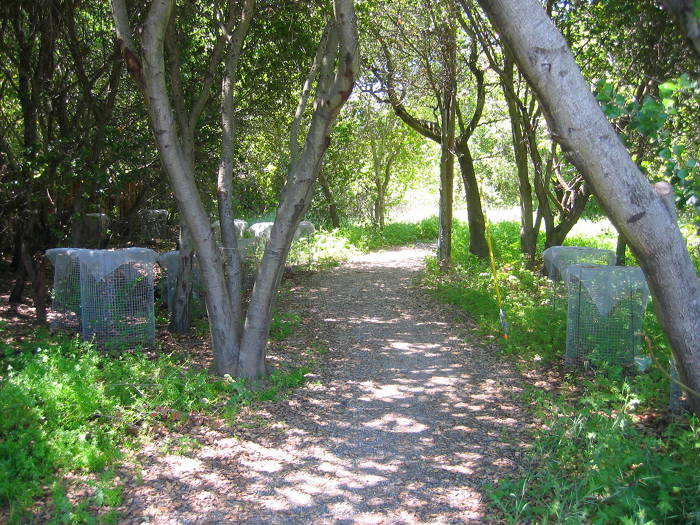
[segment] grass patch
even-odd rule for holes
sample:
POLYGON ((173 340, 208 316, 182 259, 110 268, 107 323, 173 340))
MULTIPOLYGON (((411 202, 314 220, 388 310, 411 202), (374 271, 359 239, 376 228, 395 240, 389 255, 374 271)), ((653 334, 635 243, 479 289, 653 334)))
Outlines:
MULTIPOLYGON (((654 366, 645 374, 629 375, 614 366, 586 374, 572 371, 565 374, 556 395, 533 387, 524 395, 523 402, 531 406, 538 423, 523 473, 518 479, 506 480, 489 489, 491 504, 507 523, 700 523, 700 484, 696 481, 700 467, 700 424, 695 417, 679 418, 668 413, 668 380, 654 366)), ((479 334, 499 340, 503 353, 515 357, 520 367, 531 368, 561 364, 565 347, 566 313, 547 304, 553 290, 547 279, 522 267, 517 223, 501 222, 491 228, 498 269, 497 274, 510 327, 509 340, 498 337, 501 331, 492 275, 488 263, 468 254, 468 229, 457 222, 453 248, 454 272, 441 274, 434 259, 428 261, 423 283, 441 300, 457 306, 477 322, 479 334)), ((654 353, 660 362, 667 362, 671 351, 653 312, 649 308, 643 330, 653 342, 654 353)), ((611 249, 616 241, 610 234, 597 237, 578 236, 567 240, 567 244, 611 249)))
POLYGON ((334 267, 353 256, 384 248, 412 245, 421 242, 432 242, 437 239, 438 231, 438 224, 436 216, 417 223, 389 223, 382 229, 372 226, 366 226, 348 225, 328 231, 318 231, 312 236, 308 238, 303 238, 292 244, 287 261, 289 265, 302 266, 313 269, 321 269, 334 267))
POLYGON ((336 235, 347 239, 351 245, 364 252, 375 250, 387 247, 412 245, 418 242, 434 241, 438 235, 438 222, 436 217, 431 217, 416 223, 389 223, 382 229, 376 227, 346 226, 336 230, 336 235))
POLYGON ((275 313, 272 318, 270 328, 270 338, 276 341, 282 341, 291 335, 295 330, 301 326, 301 318, 298 314, 290 313, 275 313))

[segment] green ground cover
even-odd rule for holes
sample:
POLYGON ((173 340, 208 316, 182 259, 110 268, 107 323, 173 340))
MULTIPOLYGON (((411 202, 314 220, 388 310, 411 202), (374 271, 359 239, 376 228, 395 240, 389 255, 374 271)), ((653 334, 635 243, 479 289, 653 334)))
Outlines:
MULTIPOLYGON (((50 488, 57 522, 78 523, 95 521, 84 509, 89 505, 114 507, 121 503, 119 484, 111 482, 113 475, 112 469, 129 450, 152 438, 154 428, 178 422, 195 413, 231 418, 242 405, 273 399, 282 391, 302 384, 311 365, 275 371, 262 388, 252 389, 246 382, 213 376, 193 366, 186 352, 172 353, 125 350, 119 353, 105 354, 89 343, 62 335, 51 335, 45 330, 35 330, 22 344, 3 344, 0 374, 0 503, 8 508, 11 522, 23 523, 26 518, 25 511, 50 488), (66 497, 61 480, 66 473, 98 473, 94 501, 86 501, 78 508, 72 507, 66 497)), ((295 318, 279 316, 275 324, 274 338, 280 340, 289 335, 298 324, 295 318)))

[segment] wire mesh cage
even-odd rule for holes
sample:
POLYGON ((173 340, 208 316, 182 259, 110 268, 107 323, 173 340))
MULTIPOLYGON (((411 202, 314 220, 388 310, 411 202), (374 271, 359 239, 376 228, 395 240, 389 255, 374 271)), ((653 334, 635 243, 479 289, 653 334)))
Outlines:
POLYGON ((105 246, 107 234, 110 222, 109 217, 103 213, 88 213, 72 217, 72 228, 71 241, 74 246, 78 246, 85 249, 99 249, 105 246))
MULTIPOLYGON (((180 252, 176 250, 163 253, 158 256, 158 264, 163 268, 164 272, 159 282, 159 290, 160 296, 164 304, 168 309, 171 314, 173 303, 178 271, 180 266, 180 252)), ((195 257, 193 265, 192 280, 192 291, 190 309, 191 315, 196 318, 204 316, 206 312, 204 293, 199 266, 195 257)))
POLYGON ((106 347, 120 347, 126 345, 152 345, 155 340, 154 291, 153 268, 157 255, 154 251, 142 248, 129 248, 117 250, 58 249, 48 251, 47 255, 55 265, 53 313, 52 327, 76 328, 78 324, 82 337, 106 347))
POLYGON ((52 330, 61 329, 76 331, 80 330, 80 267, 77 254, 78 249, 68 248, 54 248, 46 251, 46 255, 54 267, 54 273, 52 299, 52 312, 50 318, 50 325, 52 330))
POLYGON ((579 264, 575 264, 568 267, 566 274, 568 294, 566 354, 566 364, 573 366, 594 367, 609 364, 630 367, 634 365, 636 355, 640 353, 642 341, 641 332, 643 319, 649 296, 649 289, 640 267, 631 267, 579 264))
POLYGON ((169 212, 164 209, 145 209, 138 212, 141 239, 144 241, 152 241, 166 239, 168 236, 168 224, 169 212))
POLYGON ((547 276, 553 283, 551 302, 552 306, 556 308, 558 307, 565 308, 567 303, 566 272, 568 267, 574 264, 584 264, 615 265, 616 261, 616 254, 610 250, 573 246, 552 246, 543 252, 544 263, 547 276))

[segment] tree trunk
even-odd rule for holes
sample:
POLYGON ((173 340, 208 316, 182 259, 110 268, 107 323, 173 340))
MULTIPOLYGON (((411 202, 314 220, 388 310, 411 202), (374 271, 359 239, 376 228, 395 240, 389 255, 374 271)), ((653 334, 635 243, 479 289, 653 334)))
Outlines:
POLYGON ((318 177, 320 186, 328 207, 329 216, 332 228, 340 228, 340 219, 335 201, 332 194, 328 181, 324 174, 323 169, 320 169, 318 177))
POLYGON ((590 197, 590 194, 584 183, 584 187, 578 190, 574 198, 574 202, 572 208, 567 211, 556 226, 552 221, 551 228, 546 228, 545 248, 561 245, 571 230, 580 218, 590 197))
POLYGON ((470 240, 469 245, 469 251, 475 256, 486 259, 488 256, 488 247, 485 235, 485 225, 484 216, 478 184, 472 156, 468 145, 458 151, 458 157, 461 174, 465 190, 465 197, 467 205, 467 209, 469 233, 470 240))
MULTIPOLYGON (((683 382, 696 391, 700 391, 700 283, 676 220, 672 188, 666 183, 658 183, 652 187, 644 175, 632 161, 624 146, 603 114, 564 39, 536 0, 478 0, 512 51, 519 66, 538 95, 553 135, 585 178, 603 208, 619 232, 623 234, 647 277, 657 315, 668 336, 683 382)), ((700 415, 700 398, 692 394, 688 397, 695 413, 700 415)))
MULTIPOLYGON (((174 117, 175 112, 168 95, 164 57, 164 36, 174 5, 174 0, 154 0, 152 4, 142 30, 144 60, 141 72, 150 118, 159 152, 178 203, 179 210, 187 225, 192 236, 204 285, 215 366, 220 374, 236 374, 236 355, 238 349, 236 343, 230 336, 235 330, 220 253, 213 236, 209 219, 198 194, 186 149, 180 141, 174 117)), ((129 41, 123 26, 124 20, 121 16, 116 22, 122 47, 129 41)), ((128 57, 135 57, 133 45, 122 52, 128 57)), ((113 5, 119 7, 118 2, 114 0, 113 5)))
POLYGON ((246 317, 240 355, 239 375, 243 377, 258 377, 265 373, 265 351, 275 297, 281 279, 285 261, 296 229, 310 203, 313 191, 313 184, 320 170, 323 157, 330 141, 330 133, 340 110, 350 95, 359 66, 359 56, 355 13, 352 0, 335 0, 335 29, 328 39, 319 74, 316 95, 316 103, 303 150, 290 166, 286 184, 281 196, 276 218, 257 276, 246 317), (337 55, 337 71, 333 72, 337 55))
POLYGON ((441 127, 440 192, 438 241, 438 264, 444 272, 451 266, 451 248, 453 213, 454 158, 455 146, 456 110, 456 28, 446 24, 442 29, 442 34, 440 39, 442 59, 444 69, 441 90, 441 127))
MULTIPOLYGON (((206 93, 219 63, 213 59, 222 55, 225 38, 219 39, 212 53, 210 72, 186 122, 177 60, 171 61, 170 90, 178 95, 171 99, 166 81, 164 46, 166 31, 173 12, 174 0, 153 0, 141 30, 143 57, 139 59, 131 34, 125 0, 112 0, 113 14, 119 44, 129 72, 143 90, 156 142, 182 217, 191 232, 205 291, 215 367, 218 373, 250 377, 257 377, 265 373, 265 351, 275 297, 294 232, 311 200, 313 185, 330 139, 329 134, 341 108, 351 93, 359 65, 356 19, 352 0, 334 0, 335 35, 325 46, 317 85, 315 107, 303 150, 298 158, 294 155, 277 214, 253 290, 240 342, 236 338, 237 326, 232 302, 238 299, 231 297, 220 254, 194 180, 191 146, 196 123, 207 99, 206 93)), ((231 18, 224 32, 227 38, 233 23, 231 18)), ((176 50, 170 35, 169 49, 176 50)))
POLYGON ((24 288, 26 283, 27 275, 25 267, 21 260, 21 253, 20 258, 19 265, 17 268, 15 281, 13 286, 8 300, 9 304, 21 304, 24 292, 24 288))
POLYGON ((513 61, 508 52, 504 50, 505 55, 504 64, 504 76, 502 84, 504 96, 506 100, 511 124, 513 148, 519 184, 519 200, 521 215, 521 227, 520 232, 521 248, 527 268, 534 268, 536 246, 536 233, 534 229, 533 218, 532 189, 529 178, 527 142, 524 133, 521 115, 513 88, 513 61))
POLYGON ((180 229, 179 246, 179 256, 178 269, 172 299, 168 298, 168 303, 170 315, 169 331, 173 333, 187 333, 191 324, 191 304, 193 285, 193 273, 194 253, 191 239, 186 225, 182 224, 180 229))
POLYGON ((438 245, 438 262, 441 269, 445 272, 451 265, 451 244, 453 213, 453 190, 454 168, 454 158, 446 143, 441 149, 440 171, 439 212, 438 245))
POLYGON ((384 189, 380 183, 377 189, 377 195, 375 205, 375 218, 376 222, 380 229, 384 230, 385 224, 385 198, 384 189))
POLYGON ((40 255, 37 261, 34 261, 26 242, 22 244, 22 262, 26 272, 32 284, 33 298, 36 315, 36 322, 39 324, 45 324, 47 319, 46 312, 46 294, 45 281, 42 262, 43 262, 43 255, 40 255))
MULTIPOLYGON (((234 331, 229 335, 238 345, 240 341, 243 315, 242 296, 242 274, 241 259, 237 241, 237 234, 232 213, 232 192, 235 132, 234 99, 234 87, 237 77, 238 65, 242 48, 253 14, 255 0, 246 0, 242 8, 240 22, 231 36, 231 41, 225 64, 225 72, 222 82, 221 94, 222 126, 222 142, 217 184, 217 195, 221 233, 225 274, 232 311, 234 331)), ((239 366, 236 360, 235 367, 239 366)))
POLYGON ((625 240, 623 235, 618 234, 616 246, 616 265, 620 266, 624 266, 626 262, 626 252, 627 244, 625 240))

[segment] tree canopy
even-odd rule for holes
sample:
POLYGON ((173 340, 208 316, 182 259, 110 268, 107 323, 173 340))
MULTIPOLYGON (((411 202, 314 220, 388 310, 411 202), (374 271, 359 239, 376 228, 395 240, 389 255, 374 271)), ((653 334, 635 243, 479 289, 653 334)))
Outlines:
MULTIPOLYGON (((676 212, 692 218, 700 208, 697 126, 698 104, 697 14, 689 1, 646 2, 414 0, 378 0, 355 5, 349 0, 300 2, 259 0, 175 1, 12 0, 0 7, 0 120, 5 131, 0 138, 0 217, 3 232, 0 249, 18 275, 12 300, 19 298, 25 281, 32 282, 39 319, 45 319, 42 252, 51 247, 89 244, 90 218, 102 213, 109 222, 98 247, 136 244, 139 213, 153 208, 170 211, 171 241, 179 230, 183 262, 196 253, 202 273, 214 336, 218 372, 256 376, 264 372, 264 349, 274 297, 295 228, 305 214, 326 228, 363 220, 381 229, 410 188, 439 194, 438 258, 449 271, 455 179, 466 206, 471 254, 488 257, 483 209, 487 205, 517 206, 520 211, 520 238, 524 264, 533 268, 539 260, 538 234, 544 230, 544 246, 560 245, 583 214, 607 213, 647 273, 671 338, 680 349, 694 318, 676 327, 671 305, 697 303, 694 270, 673 217, 676 212), (570 89, 595 91, 595 104, 586 105, 579 124, 559 122, 561 109, 528 68, 540 48, 532 42, 528 52, 513 36, 516 26, 503 26, 526 5, 560 32, 562 50, 570 50, 583 80, 570 89), (243 264, 233 225, 233 217, 277 219, 249 303, 241 287, 243 264), (599 132, 614 141, 621 137, 620 158, 630 157, 623 171, 635 174, 635 192, 625 188, 625 178, 602 159, 581 155, 583 139, 569 131, 588 126, 601 110, 615 130, 599 132), (662 236, 651 238, 650 183, 661 183, 669 217, 662 236), (679 266, 668 279, 659 279, 658 259, 674 250, 679 266), (609 197, 621 189, 636 199, 629 208, 609 197), (618 186, 602 184, 595 171, 610 175, 618 186), (210 224, 220 222, 222 253, 210 224), (660 240, 677 239, 673 250, 660 240), (678 291, 668 300, 662 289, 678 291)), ((696 341, 678 355, 684 369, 696 366, 696 341)), ((193 259, 181 269, 182 294, 190 296, 186 284, 193 259)), ((172 327, 188 328, 186 307, 172 327)), ((556 83, 568 81, 568 66, 556 83)))

